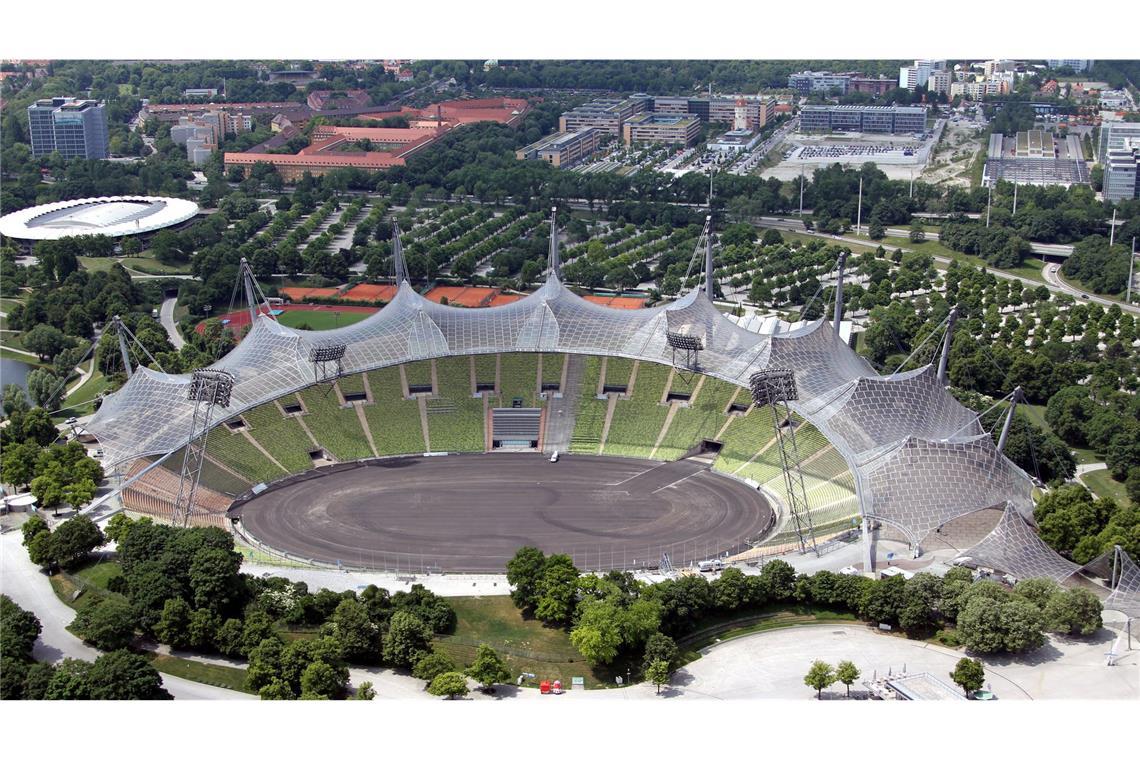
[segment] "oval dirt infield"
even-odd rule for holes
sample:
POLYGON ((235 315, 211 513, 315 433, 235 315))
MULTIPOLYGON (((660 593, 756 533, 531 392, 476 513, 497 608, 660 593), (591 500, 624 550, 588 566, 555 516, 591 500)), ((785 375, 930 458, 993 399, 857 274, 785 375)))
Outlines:
POLYGON ((348 566, 386 569, 500 572, 520 546, 535 545, 547 552, 567 552, 582 569, 632 568, 658 564, 664 551, 676 566, 737 549, 774 526, 774 512, 760 493, 741 482, 708 471, 707 465, 689 460, 668 463, 607 457, 564 456, 555 464, 538 454, 497 453, 440 457, 412 457, 388 460, 283 485, 240 506, 244 530, 263 543, 294 555, 348 566))

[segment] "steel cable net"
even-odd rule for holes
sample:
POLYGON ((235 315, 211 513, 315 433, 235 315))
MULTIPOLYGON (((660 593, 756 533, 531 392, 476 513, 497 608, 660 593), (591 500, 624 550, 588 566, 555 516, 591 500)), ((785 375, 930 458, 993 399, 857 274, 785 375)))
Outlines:
POLYGON ((1115 567, 1116 579, 1116 585, 1112 592, 1103 603, 1104 608, 1121 612, 1130 618, 1140 618, 1140 568, 1122 548, 1116 547, 1113 552, 1113 556, 1109 556, 1109 562, 1120 563, 1115 567))
MULTIPOLYGON (((701 372, 745 388, 756 369, 792 369, 801 397, 791 408, 819 427, 841 453, 854 474, 863 512, 901 527, 915 542, 951 518, 1010 500, 1021 509, 1031 508, 1029 478, 999 453, 927 369, 883 379, 821 319, 773 336, 748 331, 725 318, 702 292, 694 290, 662 309, 618 310, 591 303, 571 292, 553 275, 538 291, 514 303, 492 308, 467 309, 431 303, 402 282, 392 302, 366 320, 334 330, 310 332, 285 327, 261 315, 248 335, 231 353, 211 367, 230 371, 236 377, 228 416, 213 421, 214 426, 249 409, 314 384, 318 379, 309 349, 333 343, 344 343, 343 373, 350 374, 423 359, 483 353, 540 351, 623 357, 671 365, 670 331, 702 339, 701 372), (939 440, 965 425, 953 442, 939 440)), ((106 400, 87 426, 101 441, 107 464, 123 473, 136 457, 173 452, 187 443, 193 406, 186 397, 189 376, 163 374, 143 369, 106 400)))
POLYGON ((977 544, 959 555, 958 559, 966 559, 978 565, 993 568, 1020 578, 1040 577, 1049 578, 1061 582, 1079 570, 1080 566, 1065 559, 1052 550, 1031 528, 1012 505, 1007 503, 999 521, 993 530, 977 544))

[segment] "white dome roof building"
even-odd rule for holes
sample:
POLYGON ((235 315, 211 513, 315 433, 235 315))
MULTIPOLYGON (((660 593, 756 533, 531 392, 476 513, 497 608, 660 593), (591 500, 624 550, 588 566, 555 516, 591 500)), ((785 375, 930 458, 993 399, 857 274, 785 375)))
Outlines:
POLYGON ((0 232, 3 236, 26 241, 55 240, 68 236, 97 235, 120 237, 151 232, 183 223, 198 214, 199 206, 192 201, 176 198, 144 196, 114 196, 64 201, 23 209, 0 218, 0 232))

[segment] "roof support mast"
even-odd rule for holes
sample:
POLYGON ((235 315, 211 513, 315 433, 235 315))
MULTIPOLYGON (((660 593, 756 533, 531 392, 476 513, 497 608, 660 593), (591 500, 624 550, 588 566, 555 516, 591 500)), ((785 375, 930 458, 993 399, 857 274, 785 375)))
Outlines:
POLYGON ((843 294, 845 270, 845 266, 848 255, 848 251, 842 250, 839 255, 838 270, 838 276, 836 290, 836 297, 834 309, 834 328, 836 335, 839 335, 842 316, 844 307, 843 294))
POLYGON ((557 207, 551 207, 550 232, 549 255, 549 264, 551 275, 556 278, 560 278, 560 253, 559 249, 556 216, 557 212, 557 207))
POLYGON ((406 281, 410 281, 403 253, 401 237, 401 232, 398 223, 393 222, 393 230, 392 245, 394 274, 397 288, 406 281))
POLYGON ((712 219, 711 214, 706 219, 706 224, 705 237, 706 241, 705 260, 705 293, 709 301, 714 301, 715 295, 715 287, 713 257, 713 244, 712 219))
POLYGON ((950 350, 954 328, 958 315, 958 306, 953 306, 949 313, 946 331, 944 339, 937 377, 940 384, 944 386, 947 384, 947 369, 950 350))
POLYGON ((999 453, 1004 451, 1016 409, 1019 402, 1023 397, 1021 386, 1017 386, 1012 393, 1011 401, 997 446, 997 450, 999 453))
POLYGON ((113 325, 117 333, 118 342, 120 351, 128 380, 133 376, 133 371, 130 360, 126 339, 125 327, 122 322, 120 316, 116 315, 113 318, 113 325))

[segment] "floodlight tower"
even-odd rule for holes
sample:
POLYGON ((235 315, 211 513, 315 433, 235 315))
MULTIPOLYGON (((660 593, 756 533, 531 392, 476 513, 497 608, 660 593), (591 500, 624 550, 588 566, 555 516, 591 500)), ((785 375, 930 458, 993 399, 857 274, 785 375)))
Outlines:
POLYGON ((785 484, 794 525, 800 545, 801 554, 810 550, 818 554, 810 512, 807 502, 794 428, 787 402, 797 400, 798 394, 794 374, 792 370, 762 370, 750 375, 750 389, 754 405, 760 407, 771 406, 776 437, 780 451, 785 484), (787 421, 788 432, 785 436, 780 417, 787 421))
POLYGON ((235 377, 225 370, 200 369, 194 371, 188 391, 188 399, 194 403, 189 440, 184 453, 178 496, 174 504, 172 518, 176 525, 187 526, 195 507, 195 499, 206 452, 206 444, 212 415, 215 406, 225 408, 229 406, 235 377))
POLYGON ((699 354, 704 348, 704 342, 701 336, 671 331, 666 333, 667 343, 672 350, 672 363, 677 370, 695 373, 700 371, 699 354), (682 352, 683 361, 678 364, 678 351, 682 352))
POLYGON ((346 351, 346 345, 343 341, 337 342, 330 341, 310 348, 309 359, 314 367, 314 383, 323 383, 335 381, 343 373, 342 361, 346 351))

